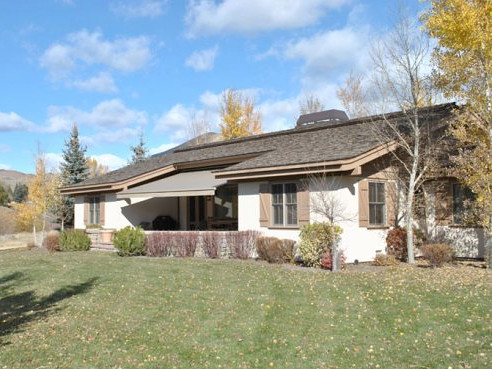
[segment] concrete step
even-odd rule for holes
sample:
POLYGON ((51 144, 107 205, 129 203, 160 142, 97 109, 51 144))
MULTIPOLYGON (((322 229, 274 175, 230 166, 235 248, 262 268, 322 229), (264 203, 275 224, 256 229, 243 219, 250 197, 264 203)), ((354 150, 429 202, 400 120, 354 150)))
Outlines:
POLYGON ((91 245, 91 250, 99 251, 103 251, 116 252, 117 250, 114 246, 113 244, 102 243, 99 243, 91 245))

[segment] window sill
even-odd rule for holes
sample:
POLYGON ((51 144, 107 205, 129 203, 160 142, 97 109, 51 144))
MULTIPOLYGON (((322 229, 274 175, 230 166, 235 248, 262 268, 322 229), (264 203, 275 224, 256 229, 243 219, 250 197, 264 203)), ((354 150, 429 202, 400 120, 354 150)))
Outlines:
POLYGON ((270 226, 266 227, 269 229, 278 230, 297 230, 301 227, 297 226, 282 226, 278 225, 280 226, 270 226))
POLYGON ((375 230, 389 229, 390 227, 391 226, 383 225, 370 225, 365 227, 366 229, 375 230))
POLYGON ((453 228, 467 228, 482 229, 483 227, 484 226, 477 225, 473 225, 455 224, 449 224, 448 227, 453 228))

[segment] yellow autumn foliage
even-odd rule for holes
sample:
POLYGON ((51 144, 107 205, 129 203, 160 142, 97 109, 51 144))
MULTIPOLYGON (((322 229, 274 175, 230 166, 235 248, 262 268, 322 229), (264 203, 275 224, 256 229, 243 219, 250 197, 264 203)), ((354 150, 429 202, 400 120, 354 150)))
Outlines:
POLYGON ((254 101, 237 90, 229 89, 223 93, 220 110, 221 118, 220 129, 221 127, 221 133, 224 139, 229 139, 249 136, 259 134, 262 132, 262 119, 261 112, 255 108, 254 101))

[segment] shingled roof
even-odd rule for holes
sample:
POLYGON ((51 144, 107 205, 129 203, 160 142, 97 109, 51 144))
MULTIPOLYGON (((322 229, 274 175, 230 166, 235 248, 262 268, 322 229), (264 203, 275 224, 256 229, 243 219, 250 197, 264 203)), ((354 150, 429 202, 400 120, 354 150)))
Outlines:
MULTIPOLYGON (((75 188, 84 186, 110 184, 123 181, 172 165, 191 163, 204 160, 250 155, 250 158, 228 167, 226 170, 238 170, 276 167, 295 164, 306 164, 354 158, 382 145, 371 129, 370 124, 384 124, 382 119, 400 119, 405 115, 401 112, 387 114, 383 116, 374 116, 349 120, 336 124, 313 126, 302 130, 292 129, 242 138, 216 142, 190 147, 178 148, 165 155, 151 157, 137 164, 129 165, 101 176, 89 179, 69 188, 75 188)), ((454 104, 443 104, 431 107, 420 109, 419 114, 428 118, 438 120, 450 118, 454 104)))

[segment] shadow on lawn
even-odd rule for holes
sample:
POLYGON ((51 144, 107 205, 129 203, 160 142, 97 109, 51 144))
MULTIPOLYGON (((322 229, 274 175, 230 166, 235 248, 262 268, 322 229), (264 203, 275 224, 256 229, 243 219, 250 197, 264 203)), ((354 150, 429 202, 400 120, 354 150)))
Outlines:
POLYGON ((21 330, 24 325, 30 322, 43 319, 52 314, 61 310, 61 308, 56 306, 58 302, 69 298, 73 296, 86 293, 97 283, 98 277, 90 278, 85 282, 78 284, 68 285, 57 290, 50 295, 42 298, 38 298, 33 290, 20 293, 10 293, 12 286, 7 284, 14 281, 18 281, 23 278, 23 274, 17 272, 0 278, 0 346, 8 344, 10 342, 3 342, 2 337, 16 332, 21 330), (8 292, 6 296, 3 292, 8 292))

